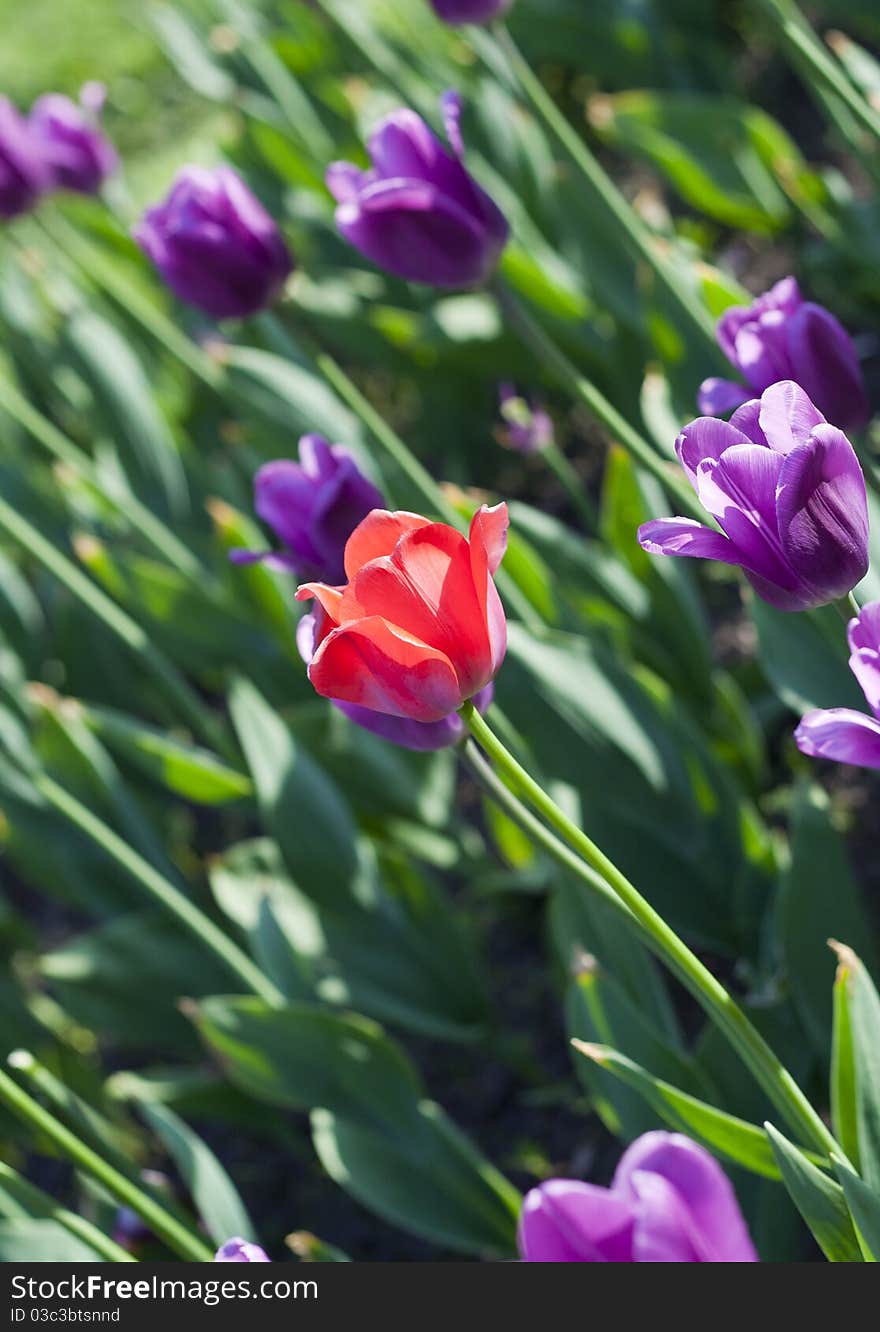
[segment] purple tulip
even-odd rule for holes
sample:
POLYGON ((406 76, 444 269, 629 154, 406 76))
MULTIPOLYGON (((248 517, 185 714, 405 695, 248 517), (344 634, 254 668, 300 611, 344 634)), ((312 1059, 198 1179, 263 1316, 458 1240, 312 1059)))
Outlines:
POLYGON ((800 385, 830 422, 845 430, 858 430, 866 424, 869 414, 866 392, 855 348, 845 329, 830 312, 818 304, 803 301, 796 279, 787 276, 747 307, 734 307, 726 311, 718 323, 717 334, 722 350, 746 381, 746 388, 735 382, 717 378, 705 379, 698 392, 699 411, 711 415, 726 413, 780 380, 791 380, 800 385))
POLYGON ((810 756, 868 768, 880 769, 880 601, 865 606, 848 624, 848 639, 851 652, 849 665, 862 689, 873 716, 847 708, 819 709, 811 711, 803 717, 795 732, 796 743, 803 753, 810 756))
POLYGON ((694 1141, 680 1134, 657 1131, 644 1134, 626 1150, 620 1161, 609 1189, 578 1181, 554 1179, 534 1189, 525 1198, 519 1226, 519 1249, 524 1262, 754 1262, 759 1261, 729 1180, 714 1158, 694 1141))
MULTIPOLYGON (((431 752, 454 746, 466 737, 467 729, 456 712, 436 722, 424 722, 380 713, 360 705, 331 699, 334 707, 355 724, 375 735, 408 750, 419 752, 431 752)), ((320 634, 320 621, 323 611, 319 608, 301 617, 297 629, 297 646, 303 661, 308 665, 312 660, 320 634)), ((482 715, 487 710, 494 696, 494 685, 490 683, 471 699, 482 715)))
POLYGON ((263 1249, 257 1245, 239 1237, 235 1237, 225 1242, 218 1250, 214 1258, 214 1262, 267 1262, 271 1261, 263 1249))
POLYGON ((304 435, 299 442, 299 463, 281 459, 261 466, 255 478, 255 507, 260 518, 271 527, 286 549, 280 552, 232 551, 231 558, 238 563, 264 562, 274 569, 295 574, 300 581, 321 581, 334 585, 345 582, 344 549, 351 532, 372 509, 385 507, 382 493, 363 475, 350 453, 343 446, 330 444, 319 435, 304 435))
POLYGON ((41 153, 51 172, 53 185, 86 194, 97 193, 104 181, 118 166, 118 158, 112 145, 99 127, 98 114, 103 101, 101 85, 89 84, 83 89, 80 106, 64 95, 51 93, 39 98, 32 108, 29 117, 29 124, 40 147, 41 153))
POLYGON ((0 97, 0 217, 10 219, 30 210, 42 194, 51 187, 51 175, 31 126, 6 97, 0 97))
POLYGON ((485 281, 494 270, 510 233, 507 222, 494 202, 463 166, 464 149, 459 126, 461 102, 456 93, 446 93, 442 101, 446 132, 454 153, 448 152, 423 120, 413 111, 402 109, 390 114, 376 129, 368 142, 372 165, 366 173, 347 161, 333 163, 327 172, 327 186, 337 201, 336 220, 341 235, 377 266, 400 278, 443 288, 470 287, 485 281))
POLYGON ((283 286, 292 269, 292 259, 276 224, 236 172, 227 166, 208 168, 192 166, 180 170, 165 201, 149 209, 132 232, 138 244, 158 269, 163 279, 180 299, 217 319, 249 316, 268 306, 283 286))
POLYGON ((728 423, 712 417, 701 417, 687 425, 676 441, 676 452, 703 506, 719 522, 721 533, 683 516, 657 520, 641 525, 638 536, 641 546, 650 553, 711 559, 740 566, 755 590, 765 601, 781 610, 803 610, 829 603, 846 595, 864 577, 868 567, 868 522, 865 483, 859 463, 846 435, 829 424, 798 385, 789 381, 771 385, 760 398, 740 406, 728 423))
POLYGON ((554 430, 552 420, 541 404, 534 400, 530 403, 518 395, 513 385, 506 383, 499 387, 500 408, 502 424, 499 434, 502 442, 508 447, 523 454, 539 452, 554 442, 554 430))
POLYGON ((430 0, 433 9, 441 20, 453 26, 468 24, 487 24, 504 13, 511 7, 513 0, 430 0))

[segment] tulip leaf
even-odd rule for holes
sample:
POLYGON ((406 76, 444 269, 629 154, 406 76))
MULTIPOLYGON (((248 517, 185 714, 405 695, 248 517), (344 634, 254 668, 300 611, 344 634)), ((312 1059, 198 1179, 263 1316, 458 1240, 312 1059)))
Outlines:
POLYGON ((190 1196, 213 1241, 219 1245, 234 1235, 254 1242, 258 1239, 257 1232, 231 1179, 215 1155, 199 1136, 170 1107, 154 1102, 137 1102, 141 1112, 174 1161, 190 1196))
POLYGON ((808 1159, 805 1155, 768 1122, 765 1129, 787 1191, 828 1259, 833 1262, 862 1262, 862 1255, 847 1204, 843 1189, 808 1159))
POLYGON ((835 1171, 842 1187, 852 1218, 857 1237, 866 1261, 875 1262, 880 1261, 880 1194, 873 1190, 843 1162, 835 1161, 835 1171))
POLYGON ((249 680, 241 678, 234 683, 229 700, 232 717, 254 781, 258 801, 268 830, 277 840, 290 873, 296 883, 317 902, 341 907, 351 902, 351 889, 359 867, 355 847, 357 831, 352 814, 339 790, 306 751, 249 680))
POLYGON ((834 1133, 847 1158, 858 1169, 860 1164, 857 1090, 857 1075, 852 1028, 850 975, 852 962, 849 950, 841 950, 833 990, 833 1016, 830 1087, 831 1120, 834 1133))
POLYGON ((791 817, 791 858, 780 885, 779 922, 788 980, 797 1010, 821 1057, 825 1060, 831 1041, 832 995, 835 961, 826 943, 829 938, 869 940, 871 934, 861 905, 859 890, 852 875, 844 841, 831 822, 829 800, 819 786, 804 781, 796 790, 791 817))
POLYGON ((863 1179, 870 1189, 880 1193, 880 1040, 880 997, 863 963, 852 951, 837 944, 838 956, 845 969, 845 983, 848 989, 848 1009, 851 1033, 855 1079, 855 1105, 858 1134, 858 1158, 863 1179))
POLYGON ((192 1016, 202 1037, 233 1083, 257 1098, 285 1108, 313 1110, 314 1143, 325 1168, 333 1178, 367 1206, 394 1222, 438 1242, 469 1252, 512 1254, 519 1199, 515 1190, 425 1096, 418 1075, 401 1050, 374 1023, 355 1015, 335 1014, 301 1003, 274 1010, 258 999, 212 997, 193 1007, 192 1016))
POLYGON ((797 615, 779 611, 755 596, 750 599, 752 617, 757 630, 760 661, 770 683, 784 703, 799 716, 814 708, 845 707, 865 710, 864 698, 848 666, 848 655, 840 618, 832 606, 797 615))
POLYGON ((309 432, 320 432, 332 442, 344 442, 349 446, 357 445, 362 433, 356 418, 339 400, 321 377, 304 364, 253 347, 235 346, 226 349, 229 394, 283 430, 286 438, 309 432))
POLYGON ((85 724, 99 736, 111 750, 173 793, 201 805, 219 805, 251 795, 254 788, 249 778, 210 752, 197 746, 183 743, 167 734, 115 710, 83 704, 82 713, 85 724))
POLYGON ((779 1178, 779 1170, 764 1133, 760 1127, 731 1115, 654 1076, 627 1057, 605 1046, 576 1043, 576 1048, 603 1069, 637 1091, 659 1116, 673 1128, 697 1139, 713 1150, 755 1173, 770 1178, 779 1178))

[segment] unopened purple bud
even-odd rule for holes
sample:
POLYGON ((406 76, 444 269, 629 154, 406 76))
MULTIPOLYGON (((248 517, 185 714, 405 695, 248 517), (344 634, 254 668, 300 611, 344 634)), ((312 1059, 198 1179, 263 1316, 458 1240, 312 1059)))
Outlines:
POLYGON ((0 96, 0 217, 10 219, 31 210, 41 195, 52 186, 51 175, 32 127, 7 98, 0 96))
POLYGON ((97 193, 106 178, 116 170, 118 163, 116 152, 98 124, 97 91, 102 85, 86 84, 84 98, 79 106, 66 96, 55 93, 46 94, 37 100, 30 112, 29 123, 51 173, 53 186, 86 194, 97 193))
POLYGON ((190 166, 180 170, 165 201, 147 210, 132 234, 170 288, 183 301, 218 319, 249 316, 268 306, 280 291, 293 268, 291 256, 276 224, 236 172, 226 165, 213 168, 190 166))
POLYGON ((554 430, 551 418, 541 404, 534 400, 530 402, 519 396, 513 386, 505 383, 500 386, 499 393, 502 426, 499 434, 502 442, 511 449, 526 454, 538 452, 548 447, 554 441, 554 430))
POLYGON ((509 235, 509 227, 501 211, 465 168, 459 122, 461 104, 457 94, 445 94, 442 105, 445 127, 453 152, 448 151, 421 117, 405 108, 388 115, 368 140, 372 167, 365 172, 348 162, 333 163, 327 172, 327 185, 337 202, 336 221, 340 234, 373 263, 397 277, 442 288, 471 287, 483 282, 494 272, 509 235))
POLYGON ((215 1262, 267 1262, 271 1261, 263 1249, 259 1246, 239 1237, 235 1237, 225 1242, 217 1252, 214 1259, 215 1262))

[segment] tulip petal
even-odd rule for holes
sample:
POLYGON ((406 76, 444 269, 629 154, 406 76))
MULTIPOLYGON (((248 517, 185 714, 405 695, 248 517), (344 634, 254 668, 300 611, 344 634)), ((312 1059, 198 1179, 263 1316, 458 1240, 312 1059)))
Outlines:
POLYGON ((843 326, 827 309, 810 302, 804 302, 790 320, 787 329, 792 364, 796 366, 799 379, 810 386, 811 394, 830 422, 842 428, 857 430, 864 426, 869 416, 867 397, 855 347, 843 326))
POLYGON ((875 715, 880 715, 880 602, 875 601, 863 607, 857 617, 851 620, 848 626, 848 640, 851 651, 850 666, 864 693, 867 701, 875 715))
POLYGON ((660 1174, 650 1171, 632 1171, 629 1181, 629 1191, 634 1201, 637 1217, 633 1232, 633 1260, 637 1262, 691 1262, 708 1261, 694 1242, 691 1235, 692 1228, 687 1209, 674 1187, 660 1174))
POLYGON ((525 1262, 632 1262, 632 1233, 634 1214, 631 1204, 617 1193, 580 1181, 559 1179, 549 1181, 528 1193, 523 1204, 518 1235, 520 1252, 525 1262))
POLYGON ((482 608, 484 629, 489 643, 490 671, 492 678, 497 673, 505 656, 507 645, 507 625, 503 607, 492 577, 500 565, 506 551, 509 520, 507 505, 502 503, 492 508, 483 505, 472 519, 469 538, 471 571, 478 605, 482 608))
POLYGON ((773 384, 764 391, 760 399, 759 420, 761 429, 769 447, 779 453, 788 455, 796 446, 808 443, 814 427, 825 423, 825 418, 800 386, 792 380, 784 380, 773 384))
POLYGON ((760 425, 761 398, 751 398, 735 410, 730 418, 730 424, 736 428, 753 443, 765 447, 769 447, 769 443, 760 425))
POLYGON ((777 501, 779 532, 785 556, 803 584, 814 591, 816 605, 842 597, 861 581, 868 569, 868 519, 865 483, 859 462, 846 436, 836 427, 824 424, 814 427, 810 444, 800 445, 785 457, 780 474, 777 501))
POLYGON ((374 615, 341 626, 332 631, 319 646, 308 669, 309 679, 318 693, 333 700, 355 703, 371 710, 424 722, 440 721, 461 706, 463 697, 453 665, 443 653, 405 632, 381 617, 374 615))
MULTIPOLYGON (((730 1181, 716 1160, 698 1144, 681 1134, 655 1131, 645 1134, 630 1146, 621 1158, 615 1173, 612 1187, 632 1196, 644 1198, 645 1190, 639 1177, 648 1172, 661 1177, 674 1189, 688 1215, 690 1240, 699 1248, 699 1260, 719 1262, 753 1262, 757 1257, 730 1181)), ((647 1200, 652 1211, 657 1201, 655 1197, 647 1200)), ((637 1236, 643 1227, 637 1225, 637 1236)))
POLYGON ((363 615, 381 616, 444 654, 453 664, 457 674, 462 698, 467 698, 488 682, 493 673, 485 607, 478 597, 471 568, 471 550, 464 536, 445 524, 438 523, 422 527, 401 538, 391 556, 372 560, 361 568, 351 588, 363 615))
POLYGON ((344 589, 317 582, 303 584, 297 588, 295 596, 298 601, 313 599, 317 600, 324 613, 334 625, 338 625, 342 617, 342 605, 344 594, 344 589))
POLYGON ((726 450, 738 444, 746 444, 750 441, 731 423, 709 416, 703 416, 688 423, 677 438, 675 446, 678 457, 694 489, 698 490, 697 475, 700 464, 706 459, 719 459, 726 450))
POLYGON ((692 519, 681 517, 650 520, 638 529, 638 542, 647 553, 663 555, 685 556, 715 560, 736 565, 741 561, 740 553, 728 537, 692 519))
POLYGON ((361 567, 370 561, 383 556, 390 556, 398 542, 406 533, 431 524, 429 520, 419 515, 405 511, 391 512, 382 508, 376 508, 367 515, 350 536, 345 549, 345 572, 349 581, 353 581, 361 567))
POLYGON ((880 769, 880 720, 849 708, 814 709, 803 717, 795 732, 795 739, 800 751, 809 756, 874 769, 880 769))
POLYGON ((704 380, 698 389, 697 404, 700 412, 707 416, 722 416, 739 406, 751 396, 749 390, 740 383, 717 377, 711 377, 704 380))
POLYGON ((748 442, 728 448, 719 460, 707 459, 701 463, 697 475, 697 493, 704 506, 718 521, 737 549, 743 566, 760 577, 791 591, 796 589, 797 581, 788 564, 778 535, 776 513, 776 487, 783 461, 782 456, 769 449, 748 442))

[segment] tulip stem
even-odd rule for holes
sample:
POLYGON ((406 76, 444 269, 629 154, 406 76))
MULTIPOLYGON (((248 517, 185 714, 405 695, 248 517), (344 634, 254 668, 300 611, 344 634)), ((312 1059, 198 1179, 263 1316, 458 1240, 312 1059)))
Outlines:
MULTIPOLYGON (((825 1155, 840 1154, 840 1146, 788 1071, 728 992, 617 867, 561 809, 504 746, 470 700, 458 712, 470 732, 515 793, 523 797, 543 819, 611 889, 638 924, 643 938, 683 983, 726 1036, 772 1102, 802 1137, 825 1155)), ((583 875, 581 880, 596 889, 583 875)))
MULTIPOLYGON (((716 340, 714 323, 708 311, 689 286, 686 274, 667 260, 659 241, 655 239, 582 138, 560 110, 503 25, 499 25, 495 32, 495 42, 515 80, 537 114, 561 144, 586 180, 592 193, 601 203, 619 229, 635 259, 646 262, 659 284, 711 350, 713 361, 720 364, 722 356, 716 340)), ((488 34, 479 34, 475 43, 479 47, 492 41, 488 34)))
POLYGON ((6 1073, 0 1069, 0 1101, 37 1134, 45 1136, 78 1168, 90 1175, 121 1203, 135 1211, 155 1234, 161 1238, 174 1252, 187 1261, 210 1262, 213 1256, 211 1250, 204 1243, 162 1206, 112 1166, 35 1100, 6 1073))
POLYGON ((46 773, 38 773, 32 777, 35 786, 50 804, 93 842, 132 878, 148 896, 212 953, 247 991, 257 995, 274 1007, 284 1001, 280 991, 236 943, 173 884, 75 797, 46 773))
POLYGON ((531 347, 537 357, 550 368, 558 378, 591 412, 627 450, 633 458, 662 483, 666 490, 671 492, 690 514, 707 523, 707 515, 674 463, 665 461, 640 433, 632 426, 592 382, 582 375, 559 346, 507 286, 497 279, 492 286, 502 312, 523 341, 531 347))

